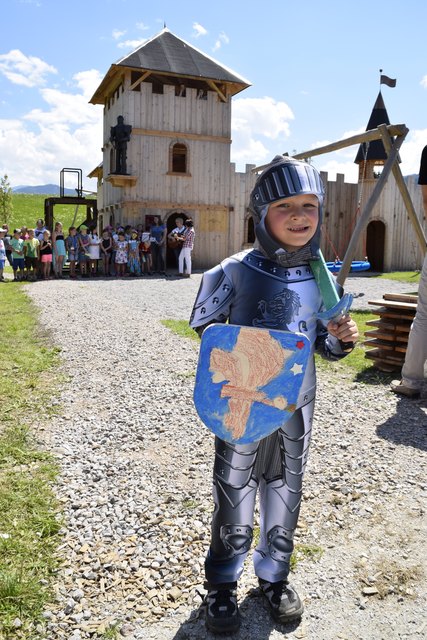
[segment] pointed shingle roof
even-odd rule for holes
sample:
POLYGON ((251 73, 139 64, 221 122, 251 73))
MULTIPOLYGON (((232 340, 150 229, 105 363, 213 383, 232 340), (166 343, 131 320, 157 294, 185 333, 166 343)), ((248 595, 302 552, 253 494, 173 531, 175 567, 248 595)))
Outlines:
MULTIPOLYGON (((388 156, 385 150, 382 140, 378 139, 370 142, 365 156, 366 143, 362 143, 360 146, 354 162, 359 164, 367 160, 386 160, 388 156)), ((390 125, 390 122, 381 92, 381 90, 378 95, 371 114, 366 130, 367 131, 377 128, 380 124, 390 125)))
POLYGON ((245 79, 175 35, 165 27, 161 32, 112 65, 90 101, 92 103, 103 103, 108 89, 113 83, 114 76, 122 72, 124 67, 133 70, 153 72, 157 76, 171 77, 176 79, 183 78, 193 79, 197 81, 204 80, 227 85, 229 95, 233 95, 250 86, 249 82, 245 79))

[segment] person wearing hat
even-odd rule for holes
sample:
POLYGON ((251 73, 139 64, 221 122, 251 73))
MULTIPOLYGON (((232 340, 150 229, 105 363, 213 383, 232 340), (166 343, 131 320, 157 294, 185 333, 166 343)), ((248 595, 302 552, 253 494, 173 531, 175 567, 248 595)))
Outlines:
POLYGON ((0 228, 0 282, 5 282, 5 280, 3 274, 6 258, 6 250, 4 240, 4 238, 6 234, 6 229, 2 228, 0 228))
POLYGON ((240 623, 237 599, 237 584, 252 543, 255 500, 258 490, 260 503, 260 536, 253 559, 260 590, 275 620, 283 624, 300 618, 304 610, 301 599, 288 580, 294 538, 302 496, 302 484, 311 434, 315 394, 314 351, 328 359, 338 360, 350 352, 358 337, 357 325, 347 314, 326 324, 315 316, 325 307, 309 262, 318 259, 324 188, 319 173, 311 165, 289 157, 276 156, 258 178, 250 198, 250 209, 254 220, 257 243, 253 249, 234 255, 204 274, 189 324, 200 334, 210 323, 224 323, 304 333, 310 342, 311 352, 294 412, 285 425, 259 441, 248 444, 231 444, 216 437, 213 481, 214 509, 209 550, 205 561, 206 625, 214 633, 236 632, 240 623))

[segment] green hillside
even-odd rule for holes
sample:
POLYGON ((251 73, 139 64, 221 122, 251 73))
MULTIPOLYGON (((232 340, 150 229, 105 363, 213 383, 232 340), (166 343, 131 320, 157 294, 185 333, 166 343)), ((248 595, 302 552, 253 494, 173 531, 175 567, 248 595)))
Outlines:
MULTIPOLYGON (((38 218, 44 218, 44 201, 48 196, 44 195, 28 194, 12 194, 13 212, 11 219, 8 223, 10 229, 19 228, 24 225, 30 228, 34 228, 38 218)), ((66 232, 72 223, 77 209, 74 205, 55 205, 54 213, 56 221, 61 221, 66 232)), ((86 217, 86 207, 80 206, 77 211, 75 226, 82 222, 86 217)), ((0 226, 4 221, 0 219, 0 226)))

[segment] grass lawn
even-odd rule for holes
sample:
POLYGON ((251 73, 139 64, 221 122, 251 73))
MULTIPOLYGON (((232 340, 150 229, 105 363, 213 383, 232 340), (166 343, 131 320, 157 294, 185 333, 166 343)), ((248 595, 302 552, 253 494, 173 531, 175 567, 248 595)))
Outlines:
POLYGON ((376 278, 383 279, 393 280, 401 282, 406 282, 410 284, 418 284, 420 279, 420 271, 404 271, 400 272, 396 272, 384 273, 378 276, 371 276, 376 278))
POLYGON ((50 578, 58 563, 55 553, 58 542, 58 532, 61 525, 57 512, 57 504, 52 489, 58 471, 53 457, 38 446, 34 437, 35 430, 42 425, 53 411, 53 401, 57 389, 53 369, 58 361, 58 351, 50 346, 38 335, 37 316, 34 308, 18 283, 0 285, 0 311, 2 347, 2 375, 0 379, 1 408, 0 413, 0 639, 19 638, 36 640, 39 636, 35 626, 41 622, 42 609, 51 598, 50 578))
MULTIPOLYGON (((19 228, 23 225, 33 229, 36 225, 36 221, 40 218, 44 219, 44 200, 50 196, 39 194, 12 194, 13 213, 8 223, 10 229, 19 228)), ((68 235, 68 228, 72 224, 76 211, 76 206, 72 205, 55 205, 54 210, 55 220, 62 222, 65 233, 68 235)), ((75 227, 86 218, 86 207, 81 206, 77 208, 76 222, 75 227)), ((0 226, 6 221, 0 220, 0 226)))

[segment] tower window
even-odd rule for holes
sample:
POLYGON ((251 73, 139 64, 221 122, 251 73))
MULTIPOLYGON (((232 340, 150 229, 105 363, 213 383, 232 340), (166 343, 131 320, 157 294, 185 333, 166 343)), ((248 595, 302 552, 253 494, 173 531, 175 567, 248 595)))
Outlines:
POLYGON ((188 151, 186 145, 181 143, 175 143, 172 148, 171 153, 170 172, 175 173, 187 173, 187 161, 188 151))
POLYGON ((163 84, 161 82, 157 81, 154 80, 152 83, 152 93, 155 94, 163 94, 164 92, 163 84))

